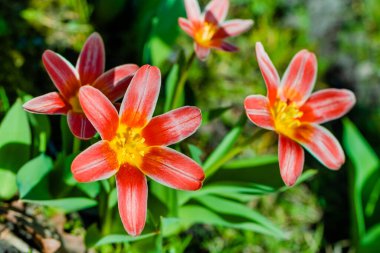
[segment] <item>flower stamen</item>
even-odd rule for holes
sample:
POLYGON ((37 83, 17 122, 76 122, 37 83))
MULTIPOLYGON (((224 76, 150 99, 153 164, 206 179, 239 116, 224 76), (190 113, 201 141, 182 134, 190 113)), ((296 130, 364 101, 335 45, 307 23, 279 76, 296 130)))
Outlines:
POLYGON ((210 46, 212 38, 218 29, 218 28, 215 24, 206 22, 203 24, 202 24, 196 32, 194 38, 197 43, 205 47, 206 47, 210 46))
POLYGON ((273 104, 275 105, 271 108, 271 112, 274 120, 275 130, 280 134, 290 137, 292 136, 295 129, 301 125, 299 118, 303 116, 303 112, 299 110, 298 106, 294 103, 293 102, 289 103, 284 101, 278 100, 273 104))

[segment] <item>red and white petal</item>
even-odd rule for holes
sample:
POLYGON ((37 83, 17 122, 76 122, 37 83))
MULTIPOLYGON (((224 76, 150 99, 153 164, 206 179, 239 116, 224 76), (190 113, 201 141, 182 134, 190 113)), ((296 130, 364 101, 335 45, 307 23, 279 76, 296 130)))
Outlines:
POLYGON ((116 181, 118 200, 118 207, 121 220, 125 229, 130 235, 135 236, 140 235, 145 226, 146 218, 147 205, 148 193, 147 181, 145 175, 135 167, 125 164, 120 169, 116 175, 116 181))
POLYGON ((89 36, 84 45, 80 54, 77 62, 76 67, 78 71, 82 85, 92 84, 104 71, 105 65, 105 52, 103 40, 99 34, 95 32, 89 36))
POLYGON ((87 118, 84 113, 80 113, 69 110, 67 116, 68 125, 70 129, 74 136, 80 139, 85 140, 92 138, 96 133, 95 129, 87 118))
POLYGON ((197 0, 186 0, 184 1, 185 5, 185 8, 187 16, 190 21, 190 22, 195 23, 199 22, 201 19, 201 14, 199 5, 197 0))
POLYGON ((303 124, 296 130, 295 140, 301 144, 305 148, 317 159, 324 165, 329 168, 335 170, 339 169, 345 161, 345 156, 341 146, 336 138, 328 130, 323 127, 316 124, 303 124))
POLYGON ((107 141, 100 141, 89 147, 77 156, 73 161, 71 166, 71 170, 75 179, 80 182, 89 182, 106 179, 110 177, 116 173, 119 167, 117 159, 117 155, 110 147, 107 141))
POLYGON ((284 182, 287 186, 291 186, 295 184, 298 178, 301 174, 303 169, 304 163, 304 150, 299 144, 292 140, 282 135, 279 135, 279 140, 278 151, 279 159, 280 173, 282 178, 284 182))
POLYGON ((269 103, 268 98, 261 95, 251 95, 246 98, 244 102, 244 106, 248 117, 253 123, 260 127, 270 130, 274 130, 274 124, 271 113, 269 107, 269 103))
POLYGON ((196 43, 194 43, 194 48, 196 55, 199 60, 204 61, 206 60, 210 52, 210 48, 204 47, 196 43))
POLYGON ((179 25, 182 30, 186 32, 189 36, 193 37, 194 36, 193 25, 189 20, 185 19, 180 17, 178 20, 179 25))
POLYGON ((45 114, 66 114, 69 109, 69 107, 64 100, 60 94, 56 92, 51 92, 44 95, 40 96, 39 96, 30 100, 23 105, 24 110, 25 110, 32 113, 45 114))
POLYGON ((94 128, 98 131, 103 140, 112 140, 114 137, 118 128, 119 122, 119 118, 116 109, 113 105, 103 93, 99 90, 91 86, 87 85, 80 88, 79 93, 79 100, 83 111, 88 119, 92 124, 94 128))
POLYGON ((173 144, 178 142, 186 138, 194 133, 199 127, 201 123, 202 119, 201 112, 199 108, 191 106, 186 106, 168 112, 159 116, 153 118, 145 128, 143 129, 142 134, 145 140, 145 143, 149 146, 165 146, 173 144))
POLYGON ((326 89, 313 93, 310 97, 300 109, 304 113, 300 120, 303 122, 322 123, 336 119, 341 117, 347 113, 355 104, 356 100, 354 93, 349 90, 343 89, 326 89))
POLYGON ((96 79, 92 86, 102 91, 103 95, 104 94, 113 102, 119 99, 124 96, 127 89, 132 79, 134 74, 139 68, 136 64, 126 64, 114 68, 109 70, 96 79))
POLYGON ((144 65, 136 72, 130 84, 122 102, 120 110, 121 122, 131 127, 140 128, 144 127, 151 119, 153 113, 155 108, 159 93, 161 82, 161 77, 160 70, 156 67, 148 65, 144 65))
POLYGON ((218 48, 219 49, 220 49, 227 52, 235 52, 239 50, 238 47, 235 46, 229 43, 223 41, 218 48))
POLYGON ((213 0, 206 6, 205 11, 205 15, 204 20, 207 22, 211 23, 218 24, 222 23, 225 19, 226 18, 229 7, 229 0, 213 0))
POLYGON ((289 100, 296 103, 300 106, 308 99, 314 86, 317 74, 317 61, 316 56, 312 53, 306 50, 302 50, 294 56, 287 69, 282 79, 280 84, 279 93, 282 99, 289 100))
POLYGON ((198 164, 188 157, 172 149, 165 147, 150 147, 144 157, 140 169, 145 174, 155 180, 165 185, 176 189, 187 190, 197 190, 202 186, 202 182, 204 178, 204 173, 202 169, 198 164))
POLYGON ((50 50, 46 50, 43 54, 42 58, 44 66, 53 82, 56 87, 62 96, 66 99, 68 99, 75 94, 78 90, 80 86, 79 77, 77 72, 75 68, 64 58, 58 54, 50 50))
POLYGON ((220 28, 213 37, 214 39, 218 38, 223 39, 223 38, 236 36, 248 30, 252 27, 254 21, 250 20, 234 19, 236 20, 231 20, 224 22, 220 28))
POLYGON ((275 101, 277 97, 277 90, 280 83, 280 79, 277 71, 269 57, 265 51, 263 46, 260 42, 256 42, 256 55, 260 69, 267 87, 267 96, 269 100, 269 101, 272 105, 275 101))

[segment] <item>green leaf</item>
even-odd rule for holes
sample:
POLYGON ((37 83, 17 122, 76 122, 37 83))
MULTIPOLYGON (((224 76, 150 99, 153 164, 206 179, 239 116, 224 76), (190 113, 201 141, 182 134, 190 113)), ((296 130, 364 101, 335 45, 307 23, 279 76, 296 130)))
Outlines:
POLYGON ((147 233, 149 234, 145 234, 138 236, 134 237, 123 234, 114 234, 108 235, 102 238, 98 241, 96 243, 94 246, 94 247, 98 247, 102 245, 116 243, 121 243, 132 242, 141 240, 152 237, 157 235, 157 233, 147 233))
POLYGON ((97 201, 91 199, 79 197, 74 197, 72 198, 67 198, 51 200, 36 200, 24 199, 23 201, 25 202, 32 203, 45 206, 61 209, 65 212, 68 213, 92 207, 97 205, 97 201))
POLYGON ((196 146, 191 144, 188 144, 188 146, 190 153, 192 159, 196 161, 199 165, 202 165, 201 157, 203 153, 203 151, 196 146))
POLYGON ((237 159, 233 160, 227 163, 222 166, 222 169, 236 169, 251 168, 265 165, 270 164, 277 163, 278 161, 278 156, 276 155, 264 155, 266 156, 249 157, 251 158, 237 159))
POLYGON ((78 183, 77 186, 80 189, 85 193, 91 198, 95 198, 99 194, 100 190, 100 186, 99 182, 91 182, 89 183, 78 183))
POLYGON ((12 171, 8 170, 0 169, 0 181, 1 185, 0 190, 0 199, 6 199, 6 200, 11 198, 15 195, 17 191, 16 176, 12 171))
POLYGON ((50 157, 44 154, 40 154, 39 156, 31 160, 21 167, 16 176, 18 189, 19 189, 20 197, 21 198, 25 197, 52 169, 53 167, 53 163, 50 157))
POLYGON ((363 238, 361 239, 358 250, 358 253, 375 253, 379 252, 380 246, 380 224, 377 224, 367 232, 363 238))
POLYGON ((164 110, 165 112, 169 111, 172 103, 176 87, 176 85, 178 81, 179 71, 180 69, 178 64, 174 64, 171 69, 167 77, 165 84, 165 101, 164 110))

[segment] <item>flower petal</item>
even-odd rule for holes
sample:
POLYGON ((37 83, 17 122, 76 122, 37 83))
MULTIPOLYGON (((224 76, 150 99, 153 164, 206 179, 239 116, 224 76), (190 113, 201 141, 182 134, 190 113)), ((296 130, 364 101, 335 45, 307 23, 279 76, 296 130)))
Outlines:
POLYGON ((121 167, 119 171, 116 175, 116 181, 118 197, 118 207, 121 220, 125 229, 130 235, 135 236, 140 235, 145 225, 146 219, 148 192, 147 183, 146 178, 143 173, 136 168, 127 164, 126 164, 121 167))
POLYGON ((224 51, 229 52, 235 52, 239 50, 238 47, 235 46, 229 43, 223 41, 218 48, 224 51))
POLYGON ((91 182, 109 178, 116 173, 119 168, 119 166, 116 153, 111 149, 107 141, 99 141, 86 149, 76 157, 73 161, 71 166, 71 170, 75 179, 80 182, 91 182))
POLYGON ((78 71, 82 85, 92 84, 104 71, 105 65, 105 52, 103 40, 99 34, 95 32, 89 36, 84 45, 80 54, 77 62, 76 67, 78 71))
POLYGON ((183 18, 179 18, 178 21, 180 28, 184 31, 190 36, 192 37, 194 36, 193 27, 192 23, 188 20, 183 18))
POLYGON ((191 135, 197 130, 200 125, 202 120, 201 111, 196 107, 190 106, 186 106, 168 112, 162 115, 153 118, 145 128, 143 129, 142 134, 145 139, 148 146, 159 146, 163 145, 167 146, 178 142, 186 138, 191 135))
POLYGON ((323 127, 316 124, 303 124, 298 128, 296 133, 295 140, 300 143, 304 147, 317 159, 324 165, 329 168, 335 170, 339 169, 345 160, 345 156, 343 151, 338 141, 328 130, 323 127))
POLYGON ((28 111, 29 112, 43 114, 66 114, 69 109, 69 107, 64 100, 61 95, 57 92, 51 92, 44 95, 40 96, 39 96, 30 100, 23 105, 24 110, 28 111))
POLYGON ((100 90, 108 97, 111 102, 113 102, 119 99, 124 96, 126 89, 127 89, 134 74, 139 68, 136 64, 126 64, 114 68, 106 72, 96 79, 92 86, 100 90))
POLYGON ((213 1, 209 2, 205 9, 205 21, 211 23, 218 24, 222 23, 225 19, 226 18, 229 7, 229 0, 211 0, 213 1))
POLYGON ((148 176, 163 184, 176 189, 187 190, 197 190, 202 186, 202 182, 204 178, 204 173, 202 169, 198 164, 188 157, 172 149, 165 147, 150 147, 148 153, 143 157, 143 161, 140 169, 148 176))
POLYGON ((121 118, 121 122, 131 127, 141 128, 145 126, 150 120, 154 111, 158 97, 160 88, 161 82, 160 70, 156 67, 147 65, 144 65, 136 72, 127 90, 121 105, 120 112, 121 118))
POLYGON ((79 100, 82 108, 86 116, 93 126, 99 133, 103 140, 111 140, 115 135, 118 128, 119 122, 119 118, 116 109, 113 105, 103 93, 99 90, 91 86, 87 85, 80 88, 79 93, 79 100))
POLYGON ((290 139, 280 134, 279 139, 278 151, 279 159, 280 173, 283 180, 286 185, 290 186, 294 185, 298 178, 301 174, 303 169, 304 163, 304 151, 302 147, 297 143, 290 139))
POLYGON ((326 89, 313 93, 310 97, 300 109, 304 113, 300 120, 303 122, 322 123, 336 119, 341 117, 349 111, 354 105, 356 101, 354 93, 349 90, 343 89, 326 89))
POLYGON ((69 110, 67 115, 67 119, 69 127, 74 136, 75 136, 80 139, 86 140, 91 138, 96 134, 96 130, 95 129, 87 118, 84 113, 78 113, 71 110, 69 110))
POLYGON ((269 57, 265 51, 263 46, 260 42, 256 42, 256 54, 259 66, 265 82, 266 83, 267 91, 267 96, 271 105, 272 104, 274 103, 277 97, 277 90, 280 83, 280 79, 276 69, 273 64, 269 57))
POLYGON ((80 86, 79 78, 77 72, 73 66, 66 59, 52 51, 46 50, 43 54, 42 58, 44 66, 57 89, 64 98, 67 99, 74 95, 76 93, 80 86))
POLYGON ((206 60, 210 52, 210 48, 207 48, 200 45, 196 43, 194 43, 194 49, 197 56, 199 60, 204 61, 206 60))
POLYGON ((306 50, 302 50, 294 56, 285 73, 281 81, 279 92, 280 96, 285 100, 289 100, 295 102, 299 105, 302 105, 309 97, 314 86, 317 74, 317 60, 314 54, 306 50))
POLYGON ((224 22, 220 28, 213 37, 215 39, 217 38, 222 39, 228 37, 236 36, 248 30, 252 27, 254 21, 250 20, 234 19, 236 20, 231 20, 224 22))
POLYGON ((187 16, 190 22, 199 22, 201 19, 201 14, 199 5, 197 0, 186 0, 184 1, 185 5, 185 8, 187 16))
POLYGON ((274 130, 274 124, 271 113, 269 109, 269 103, 268 98, 261 95, 251 95, 246 98, 244 102, 246 113, 249 119, 255 124, 260 127, 270 130, 274 130))

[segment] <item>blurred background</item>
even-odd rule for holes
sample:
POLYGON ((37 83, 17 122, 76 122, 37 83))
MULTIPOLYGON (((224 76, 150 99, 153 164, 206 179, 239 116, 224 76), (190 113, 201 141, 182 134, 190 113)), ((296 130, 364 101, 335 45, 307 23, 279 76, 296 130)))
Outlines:
MULTIPOLYGON (((337 172, 329 171, 308 154, 306 158, 306 168, 318 171, 311 179, 288 190, 254 198, 248 204, 286 232, 288 239, 282 240, 250 231, 209 225, 196 225, 179 235, 168 238, 166 244, 168 249, 185 238, 190 238, 183 252, 355 252, 359 249, 363 252, 377 252, 380 247, 380 170, 379 166, 380 142, 380 6, 379 0, 269 0, 265 1, 231 0, 228 18, 253 19, 255 23, 252 29, 238 37, 228 40, 240 48, 240 52, 231 54, 214 50, 206 62, 195 61, 191 68, 186 88, 186 103, 199 106, 204 111, 212 110, 219 117, 210 117, 191 142, 204 151, 204 156, 210 153, 238 119, 242 111, 244 98, 252 94, 266 94, 266 89, 254 53, 254 46, 257 41, 261 41, 281 76, 295 53, 304 48, 314 52, 318 60, 318 77, 315 90, 329 87, 350 89, 356 94, 357 104, 344 120, 337 120, 324 125, 333 132, 343 145, 347 158, 345 165, 337 172)), ((42 64, 41 57, 44 50, 50 49, 59 53, 74 64, 85 39, 94 31, 99 32, 104 39, 106 50, 106 69, 126 63, 151 64, 159 67, 165 80, 173 64, 190 55, 193 46, 190 38, 178 28, 177 17, 186 17, 183 2, 179 0, 28 0, 0 0, 0 120, 4 116, 16 99, 26 94, 36 96, 55 90, 42 64)), ((276 134, 268 132, 257 138, 239 157, 245 157, 277 154, 276 134)), ((278 167, 268 170, 264 168, 245 168, 239 173, 246 173, 252 182, 265 184, 271 175, 279 181, 278 167), (251 176, 256 173, 270 176, 251 176)), ((50 117, 52 128, 49 152, 54 153, 60 146, 59 117, 50 117)), ((256 128, 248 122, 243 131, 248 134, 256 128)), ((164 105, 165 94, 160 96, 159 107, 164 105)), ((207 2, 203 0, 199 2, 203 9, 207 2)))

